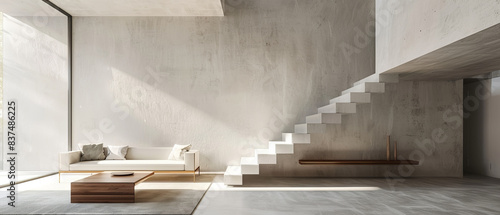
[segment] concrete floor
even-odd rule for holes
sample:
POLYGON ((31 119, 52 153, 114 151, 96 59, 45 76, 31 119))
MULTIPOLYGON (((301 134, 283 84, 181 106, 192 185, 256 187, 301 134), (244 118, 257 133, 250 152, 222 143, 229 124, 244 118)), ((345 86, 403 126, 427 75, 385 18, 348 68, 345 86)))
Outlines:
POLYGON ((216 214, 336 214, 419 214, 500 214, 500 179, 476 176, 467 176, 463 178, 421 178, 403 179, 396 181, 368 178, 361 179, 319 178, 281 178, 259 177, 244 177, 245 185, 240 187, 228 187, 223 185, 221 176, 217 176, 211 187, 194 212, 195 215, 216 214))
MULTIPOLYGON (((146 183, 140 184, 138 189, 150 189, 150 186, 157 186, 161 182, 176 182, 163 189, 202 189, 198 186, 210 186, 193 214, 197 215, 226 214, 287 214, 347 214, 351 215, 362 214, 477 214, 500 214, 500 179, 478 176, 467 176, 463 178, 414 178, 391 181, 381 178, 285 178, 250 176, 244 178, 245 186, 230 187, 223 185, 223 175, 203 175, 197 178, 197 182, 193 184, 191 175, 165 175, 146 183)), ((88 176, 88 174, 63 174, 59 184, 57 174, 18 185, 19 191, 27 191, 44 190, 53 192, 60 191, 69 192, 70 182, 88 176)), ((1 196, 6 196, 4 187, 0 191, 1 196)))

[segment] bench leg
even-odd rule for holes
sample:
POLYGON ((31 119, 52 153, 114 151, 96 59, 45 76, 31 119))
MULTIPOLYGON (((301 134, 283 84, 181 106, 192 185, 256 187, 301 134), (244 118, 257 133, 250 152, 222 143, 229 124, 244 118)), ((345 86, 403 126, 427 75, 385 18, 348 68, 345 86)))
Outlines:
POLYGON ((196 180, 196 172, 198 169, 198 174, 200 177, 201 173, 201 168, 199 167, 193 171, 193 182, 197 181, 196 180))

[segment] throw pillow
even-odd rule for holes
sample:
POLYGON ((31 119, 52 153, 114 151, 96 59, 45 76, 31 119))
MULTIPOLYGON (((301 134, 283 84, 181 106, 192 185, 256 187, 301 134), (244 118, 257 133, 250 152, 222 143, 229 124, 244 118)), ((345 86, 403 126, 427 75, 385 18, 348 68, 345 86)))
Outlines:
POLYGON ((108 147, 109 146, 103 146, 103 148, 104 154, 106 159, 107 157, 110 153, 110 151, 108 147))
POLYGON ((81 161, 98 160, 104 160, 105 158, 105 156, 102 143, 98 144, 91 144, 83 145, 82 148, 82 152, 83 154, 81 158, 81 161))
MULTIPOLYGON (((83 150, 83 146, 85 145, 96 144, 100 144, 98 143, 78 143, 78 149, 79 147, 81 152, 83 150)), ((108 156, 109 152, 108 152, 109 150, 107 146, 104 146, 104 143, 101 144, 103 144, 102 148, 104 151, 104 155, 107 156, 108 156)))
POLYGON ((184 156, 186 151, 189 151, 192 146, 190 145, 192 144, 186 145, 181 145, 175 144, 170 154, 169 155, 168 160, 184 160, 184 156))
MULTIPOLYGON (((107 146, 103 146, 103 152, 105 156, 105 159, 110 153, 109 148, 107 146)), ((79 143, 78 146, 81 152, 82 150, 83 152, 83 147, 84 145, 88 145, 92 143, 79 143)))
POLYGON ((128 150, 128 145, 123 145, 125 146, 107 146, 109 149, 109 154, 106 158, 106 160, 124 160, 128 150))

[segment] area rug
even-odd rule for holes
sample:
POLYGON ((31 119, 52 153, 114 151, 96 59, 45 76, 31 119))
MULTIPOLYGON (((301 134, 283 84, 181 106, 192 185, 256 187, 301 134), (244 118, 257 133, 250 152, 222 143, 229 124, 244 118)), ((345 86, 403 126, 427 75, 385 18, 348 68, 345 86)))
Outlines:
POLYGON ((180 182, 176 181, 172 182, 165 182, 161 177, 153 176, 152 178, 140 184, 136 188, 136 203, 70 203, 70 190, 28 190, 17 193, 16 208, 8 206, 4 196, 1 201, 0 214, 192 214, 198 204, 208 188, 210 187, 210 180, 195 183, 191 182, 180 182))

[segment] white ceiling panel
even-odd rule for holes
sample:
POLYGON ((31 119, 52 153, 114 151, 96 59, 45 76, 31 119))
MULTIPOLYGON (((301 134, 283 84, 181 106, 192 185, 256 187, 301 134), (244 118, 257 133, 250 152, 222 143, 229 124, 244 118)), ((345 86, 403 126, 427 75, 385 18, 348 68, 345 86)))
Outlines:
POLYGON ((223 16, 223 12, 221 0, 50 0, 55 4, 73 16, 223 16))

